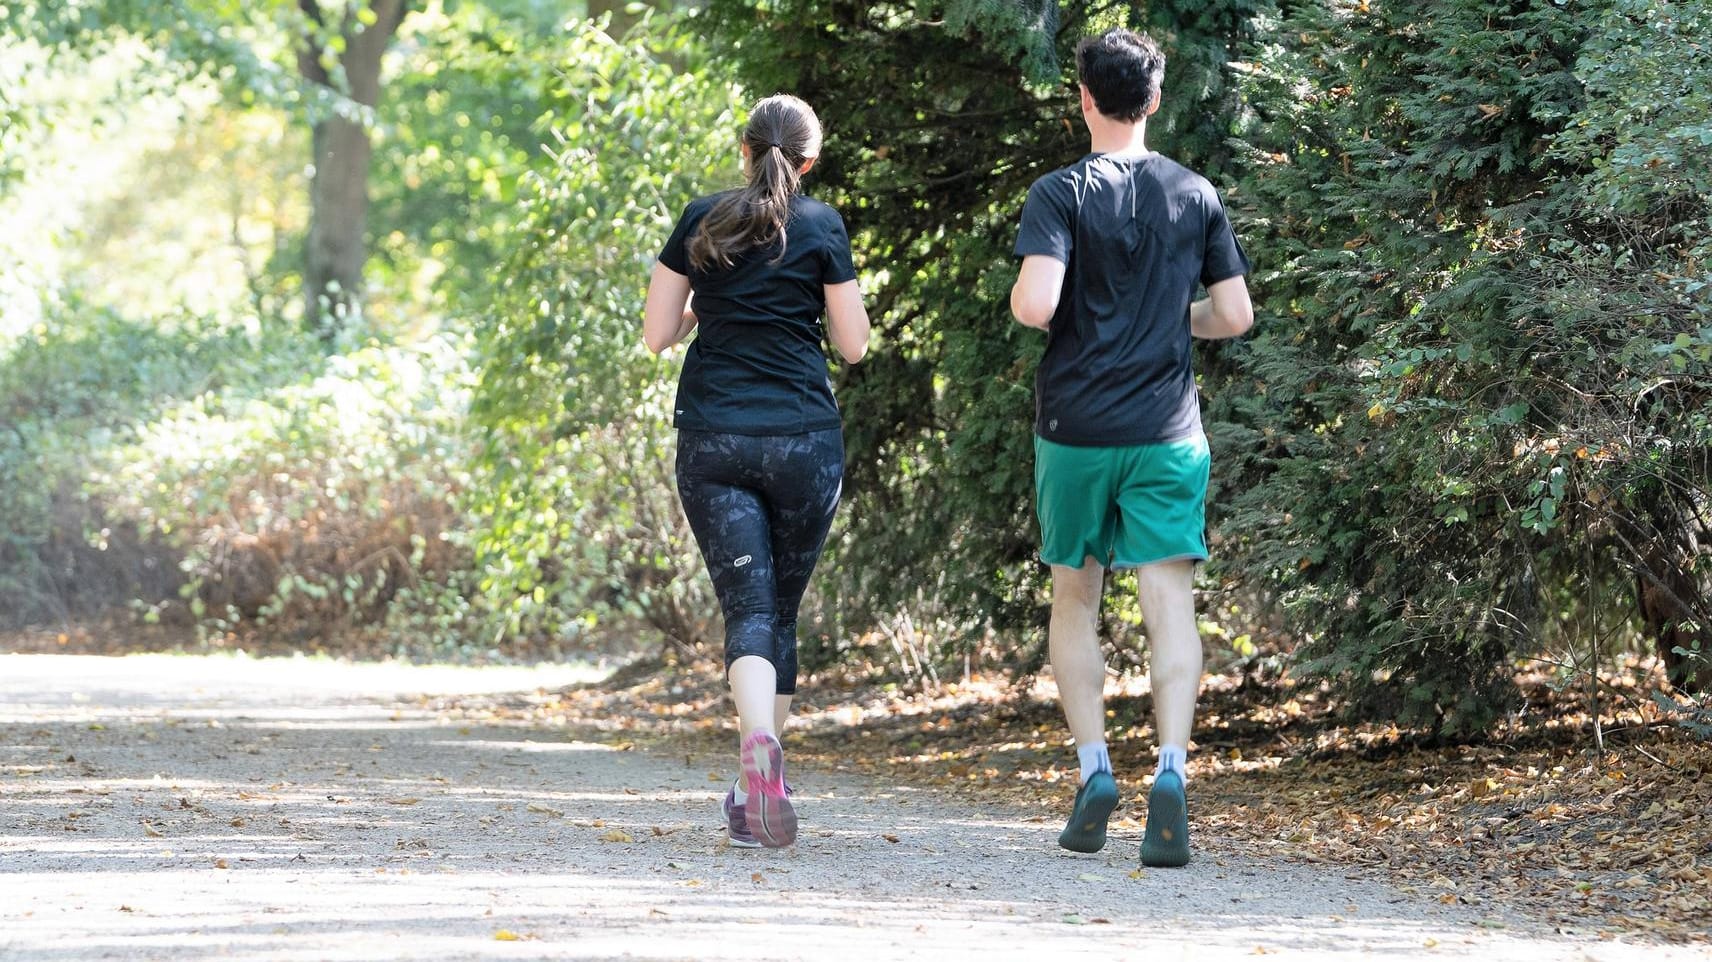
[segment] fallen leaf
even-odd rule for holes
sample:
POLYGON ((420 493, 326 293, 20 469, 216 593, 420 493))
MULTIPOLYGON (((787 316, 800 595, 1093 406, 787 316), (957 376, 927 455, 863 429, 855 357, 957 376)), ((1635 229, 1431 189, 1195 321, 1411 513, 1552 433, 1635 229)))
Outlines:
POLYGON ((409 806, 417 804, 422 800, 420 797, 409 796, 392 798, 386 800, 388 804, 400 806, 409 806))
POLYGON ((603 842, 618 843, 632 843, 634 840, 632 836, 625 832, 619 829, 612 829, 599 836, 599 840, 603 842))
POLYGON ((521 938, 512 931, 506 929, 502 929, 494 932, 494 939, 500 941, 517 941, 521 938))
POLYGON ((896 844, 900 841, 899 837, 894 834, 887 833, 881 835, 882 838, 890 843, 896 844))

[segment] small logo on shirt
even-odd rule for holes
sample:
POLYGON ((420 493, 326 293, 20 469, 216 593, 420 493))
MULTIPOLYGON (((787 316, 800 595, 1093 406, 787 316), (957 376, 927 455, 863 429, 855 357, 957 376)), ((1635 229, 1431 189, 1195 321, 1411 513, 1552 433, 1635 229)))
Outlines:
POLYGON ((747 565, 752 562, 753 558, 752 555, 747 555, 747 554, 736 559, 733 563, 735 567, 742 567, 747 565))
POLYGON ((1059 423, 1058 419, 1051 419, 1048 423, 1048 429, 1051 431, 1055 431, 1058 429, 1059 423))

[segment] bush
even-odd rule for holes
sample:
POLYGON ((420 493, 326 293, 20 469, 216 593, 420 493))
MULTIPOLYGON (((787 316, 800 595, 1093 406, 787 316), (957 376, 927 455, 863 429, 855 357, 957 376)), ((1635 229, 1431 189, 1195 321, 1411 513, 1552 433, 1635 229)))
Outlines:
MULTIPOLYGON (((1420 11, 1304 6, 1275 26, 1252 68, 1250 98, 1263 112, 1240 189, 1250 245, 1260 263, 1261 332, 1213 388, 1215 413, 1243 456, 1225 469, 1236 494, 1221 521, 1239 578, 1271 582, 1302 639, 1303 667, 1337 682, 1355 710, 1460 733, 1480 731, 1513 702, 1512 662, 1545 654, 1582 672, 1631 639, 1635 584, 1681 602, 1663 620, 1697 638, 1707 624, 1704 581, 1689 550, 1702 536, 1706 451, 1705 300, 1692 298, 1693 244, 1707 211, 1704 188, 1686 188, 1665 154, 1636 154, 1624 147, 1684 122, 1669 113, 1644 119, 1632 96, 1650 103, 1671 95, 1607 76, 1632 70, 1672 77, 1709 69, 1635 18, 1645 5, 1603 4, 1594 12, 1533 3, 1496 16, 1487 4, 1457 3, 1420 11), (1661 167, 1663 199, 1610 188, 1610 182, 1661 167)), ((1677 26, 1707 21, 1688 4, 1677 26)))
POLYGON ((292 366, 292 359, 273 354, 238 327, 183 316, 142 323, 92 307, 70 294, 40 324, 11 343, 0 357, 0 623, 10 627, 85 617, 134 598, 171 596, 180 581, 175 549, 113 509, 107 499, 83 486, 90 473, 110 460, 160 410, 183 399, 234 382, 273 378, 292 366))
POLYGON ((680 644, 694 647, 710 638, 718 613, 672 485, 673 436, 669 417, 678 361, 649 355, 639 336, 643 299, 653 260, 679 213, 692 197, 738 182, 736 140, 742 121, 739 93, 702 55, 693 36, 668 21, 650 19, 620 42, 588 23, 568 27, 560 60, 578 65, 574 75, 561 75, 545 96, 547 123, 559 142, 552 166, 522 184, 523 223, 498 296, 477 321, 480 375, 474 411, 483 449, 468 501, 479 527, 474 543, 483 592, 506 612, 509 632, 581 632, 644 623, 680 644))
MULTIPOLYGON (((1022 199, 1034 178, 1085 153, 1088 141, 1069 88, 1073 44, 1087 31, 1127 21, 1156 30, 1170 51, 1165 107, 1149 128, 1155 145, 1214 172, 1224 161, 1233 92, 1221 74, 1219 52, 1242 31, 1241 8, 1165 3, 1141 8, 978 2, 951 2, 940 19, 878 15, 867 5, 825 0, 759 6, 738 0, 714 0, 700 16, 752 90, 790 90, 813 104, 827 125, 827 137, 809 189, 844 212, 876 330, 869 359, 835 376, 847 434, 846 509, 821 570, 828 595, 839 599, 847 627, 859 631, 910 615, 935 641, 925 656, 947 670, 972 654, 991 655, 1024 672, 1044 659, 1046 569, 1037 560, 1032 491, 1032 382, 1043 338, 1011 322, 1007 302, 1016 267, 1011 255, 1022 199)), ((1105 628, 1114 641, 1134 641, 1133 595, 1110 608, 1105 628)), ((828 647, 805 646, 805 664, 827 664, 856 651, 848 636, 828 647)))
MULTIPOLYGON (((468 447, 460 430, 470 382, 460 343, 448 335, 406 347, 374 345, 327 359, 320 375, 254 397, 243 391, 202 393, 142 428, 90 478, 90 492, 115 513, 177 548, 187 581, 182 593, 189 613, 206 633, 268 627, 301 645, 322 644, 376 623, 411 624, 408 653, 465 651, 464 624, 443 625, 457 630, 424 636, 410 615, 434 618, 450 599, 443 590, 468 574, 468 558, 455 542, 462 526, 456 503, 467 481, 468 447)), ((150 616, 172 612, 169 605, 155 603, 150 616)))

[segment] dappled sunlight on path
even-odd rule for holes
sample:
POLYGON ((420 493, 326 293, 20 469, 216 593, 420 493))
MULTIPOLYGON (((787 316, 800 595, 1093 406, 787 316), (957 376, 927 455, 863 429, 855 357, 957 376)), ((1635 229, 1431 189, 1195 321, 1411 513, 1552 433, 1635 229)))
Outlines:
POLYGON ((1245 958, 1260 952, 1306 958, 1501 956, 1508 959, 1695 958, 1688 950, 1574 944, 1530 930, 1524 920, 1486 917, 1301 867, 1207 857, 1180 871, 1134 872, 1135 837, 1118 838, 1099 856, 1072 856, 1055 849, 1056 828, 1006 810, 972 811, 917 789, 806 770, 795 773, 804 835, 785 852, 729 848, 714 809, 730 773, 725 759, 626 750, 569 728, 468 721, 432 709, 430 695, 539 689, 588 679, 575 669, 486 671, 195 658, 103 659, 0 656, 0 959, 715 959, 1058 958, 1245 958))

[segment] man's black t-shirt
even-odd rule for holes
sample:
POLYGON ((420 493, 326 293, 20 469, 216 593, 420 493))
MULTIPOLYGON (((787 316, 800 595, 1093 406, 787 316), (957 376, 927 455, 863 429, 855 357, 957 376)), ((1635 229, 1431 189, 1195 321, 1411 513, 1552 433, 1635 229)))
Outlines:
POLYGON ((800 195, 792 198, 782 259, 777 244, 738 254, 732 267, 704 271, 691 266, 687 248, 701 221, 723 195, 713 195, 690 202, 658 257, 660 264, 690 278, 698 324, 683 365, 675 407, 677 428, 749 435, 788 435, 840 427, 840 418, 830 384, 821 317, 825 308, 824 286, 856 279, 846 228, 839 214, 827 205, 800 195))
POLYGON ((1176 441, 1201 431, 1198 400, 1191 367, 1190 303, 1197 288, 1248 273, 1250 268, 1213 187, 1205 178, 1151 151, 1137 155, 1093 154, 1035 181, 1024 205, 1015 255, 1050 255, 1066 264, 1064 286, 1036 377, 1036 434, 1052 442, 1083 446, 1121 446, 1176 441))

